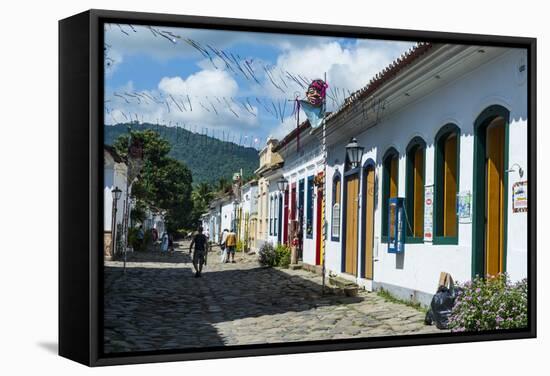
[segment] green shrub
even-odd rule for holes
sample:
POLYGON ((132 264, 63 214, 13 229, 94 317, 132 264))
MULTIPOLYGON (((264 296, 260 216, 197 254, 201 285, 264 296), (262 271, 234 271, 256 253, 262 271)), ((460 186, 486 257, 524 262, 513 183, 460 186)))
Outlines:
POLYGON ((153 236, 151 230, 146 230, 148 231, 144 231, 143 243, 141 245, 141 249, 139 249, 145 251, 148 250, 153 244, 153 236))
POLYGON ((123 254, 124 247, 122 238, 123 232, 123 228, 122 224, 117 224, 116 241, 115 246, 116 244, 116 254, 123 254))
POLYGON ((138 228, 133 227, 128 229, 128 244, 131 246, 134 251, 141 251, 141 242, 138 238, 138 234, 139 230, 138 228))
POLYGON ((271 243, 265 243, 260 247, 259 252, 259 263, 263 266, 267 266, 272 267, 277 265, 277 261, 275 249, 271 243))
POLYGON ((280 267, 286 268, 290 265, 291 257, 291 250, 288 246, 279 244, 276 248, 275 250, 276 260, 276 265, 280 267))
POLYGON ((449 326, 453 332, 521 328, 527 327, 527 279, 512 284, 505 273, 484 279, 480 277, 460 285, 449 321, 449 326))

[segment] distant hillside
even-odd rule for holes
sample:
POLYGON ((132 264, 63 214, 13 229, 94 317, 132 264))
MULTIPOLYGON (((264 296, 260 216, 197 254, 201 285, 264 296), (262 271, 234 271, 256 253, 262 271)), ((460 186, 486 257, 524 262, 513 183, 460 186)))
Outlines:
MULTIPOLYGON (((142 130, 151 129, 156 131, 172 145, 170 156, 185 163, 192 170, 194 184, 204 182, 212 184, 216 184, 220 178, 224 177, 230 181, 234 172, 238 171, 242 168, 244 177, 251 176, 259 164, 258 151, 253 148, 240 146, 231 142, 226 142, 207 136, 191 132, 181 128, 177 129, 173 127, 160 126, 144 123, 146 124, 132 124, 132 130, 142 130)), ((112 126, 104 126, 104 144, 112 145, 115 139, 120 135, 127 133, 128 124, 119 124, 112 126)))

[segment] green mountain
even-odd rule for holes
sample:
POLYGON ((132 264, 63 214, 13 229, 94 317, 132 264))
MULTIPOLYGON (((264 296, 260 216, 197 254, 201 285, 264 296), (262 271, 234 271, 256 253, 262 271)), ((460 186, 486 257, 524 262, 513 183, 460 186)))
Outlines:
MULTIPOLYGON (((145 123, 141 124, 133 123, 130 129, 140 131, 150 129, 155 130, 173 146, 169 155, 174 158, 185 163, 192 170, 194 184, 204 182, 215 185, 222 176, 231 181, 233 174, 242 168, 244 177, 252 176, 259 164, 258 151, 253 148, 241 146, 234 143, 191 132, 185 129, 145 123)), ((128 124, 118 124, 116 125, 105 125, 104 130, 104 143, 111 146, 117 137, 128 132, 128 124)))

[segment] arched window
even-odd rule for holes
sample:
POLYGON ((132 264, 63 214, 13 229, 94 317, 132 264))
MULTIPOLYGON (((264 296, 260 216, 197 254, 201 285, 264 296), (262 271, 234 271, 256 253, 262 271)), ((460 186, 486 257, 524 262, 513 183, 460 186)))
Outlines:
POLYGON ((424 195, 425 173, 425 156, 426 146, 425 141, 419 137, 415 137, 408 145, 406 153, 406 198, 405 202, 407 218, 406 235, 406 242, 423 242, 424 232, 424 195))
POLYGON ((383 170, 382 195, 382 203, 381 207, 382 211, 382 240, 387 242, 388 230, 388 211, 389 199, 398 196, 398 166, 399 154, 395 148, 390 148, 384 155, 382 165, 383 170))
POLYGON ((333 176, 332 193, 332 205, 331 209, 332 213, 331 230, 331 240, 335 241, 339 241, 340 237, 340 227, 341 199, 341 177, 338 172, 333 176))
POLYGON ((458 244, 458 224, 456 207, 459 182, 459 158, 460 130, 455 124, 448 124, 443 126, 436 136, 435 141, 434 206, 434 236, 433 240, 434 244, 458 244))

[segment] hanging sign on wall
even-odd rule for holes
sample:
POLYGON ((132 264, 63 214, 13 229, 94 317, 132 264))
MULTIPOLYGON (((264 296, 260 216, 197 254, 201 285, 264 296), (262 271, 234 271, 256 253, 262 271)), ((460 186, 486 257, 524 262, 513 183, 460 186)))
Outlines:
POLYGON ((431 242, 433 241, 433 209, 434 189, 434 185, 425 186, 424 199, 424 241, 431 242))
POLYGON ((513 196, 512 203, 513 213, 523 212, 527 212, 528 207, 527 186, 527 181, 522 181, 521 182, 517 182, 512 186, 512 190, 513 196))
POLYGON ((472 223, 471 208, 471 200, 472 196, 470 191, 460 192, 457 196, 457 212, 459 223, 472 223))

